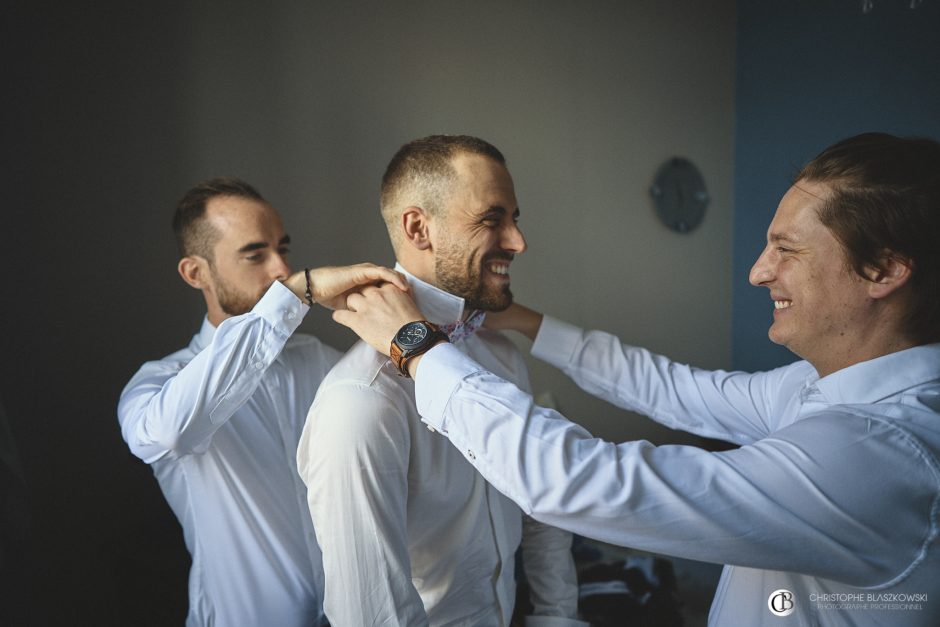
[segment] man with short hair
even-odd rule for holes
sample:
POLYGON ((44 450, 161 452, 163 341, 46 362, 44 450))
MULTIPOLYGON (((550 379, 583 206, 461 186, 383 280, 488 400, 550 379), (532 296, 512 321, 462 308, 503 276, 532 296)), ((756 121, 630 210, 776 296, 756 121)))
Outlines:
POLYGON ((166 499, 181 523, 192 562, 189 583, 190 606, 186 626, 247 627, 307 627, 327 624, 322 611, 322 568, 320 555, 305 507, 305 489, 297 475, 294 456, 304 417, 320 382, 340 354, 311 336, 293 333, 314 302, 336 307, 348 289, 380 279, 407 286, 395 272, 368 264, 291 273, 286 257, 290 240, 275 209, 251 186, 237 179, 217 178, 197 185, 180 201, 173 222, 181 253, 178 270, 185 283, 203 292, 208 312, 201 329, 187 348, 142 366, 122 392, 118 412, 123 436, 133 453, 152 467, 166 499))
MULTIPOLYGON (((537 519, 609 542, 691 559, 726 564, 709 616, 710 625, 777 625, 786 615, 793 624, 923 626, 940 624, 940 306, 940 143, 925 139, 905 139, 874 133, 852 137, 826 149, 803 169, 781 201, 767 234, 767 246, 751 270, 750 283, 768 288, 775 309, 769 336, 804 359, 788 366, 756 374, 701 371, 622 343, 608 333, 584 331, 517 305, 487 325, 520 330, 534 340, 533 353, 566 371, 586 391, 674 428, 739 444, 736 450, 714 453, 687 446, 655 447, 646 442, 605 443, 550 410, 534 406, 530 395, 444 342, 410 361, 419 411, 428 426, 447 436, 490 481, 537 519)), ((348 297, 349 311, 333 315, 385 352, 396 330, 419 316, 406 293, 388 285, 348 297)))
POLYGON ((490 486, 445 439, 423 427, 415 408, 413 381, 402 376, 406 362, 420 352, 422 343, 446 332, 460 350, 523 387, 529 386, 523 358, 511 342, 499 333, 477 329, 485 312, 505 309, 512 301, 508 271, 514 256, 527 248, 517 223, 519 212, 512 181, 500 151, 480 139, 464 136, 432 136, 405 144, 390 162, 382 181, 381 208, 401 271, 407 278, 423 319, 403 335, 396 366, 363 342, 354 346, 327 376, 310 411, 298 450, 298 468, 309 488, 309 507, 323 555, 326 580, 325 612, 334 626, 509 626, 515 600, 515 553, 521 541, 534 610, 527 625, 577 625, 577 591, 570 534, 523 518, 518 507, 490 486))

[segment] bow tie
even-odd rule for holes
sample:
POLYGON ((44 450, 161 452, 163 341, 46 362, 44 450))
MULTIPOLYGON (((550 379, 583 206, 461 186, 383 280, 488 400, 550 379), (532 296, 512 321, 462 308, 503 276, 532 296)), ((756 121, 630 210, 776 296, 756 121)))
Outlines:
POLYGON ((455 343, 465 339, 473 335, 481 326, 485 318, 485 312, 482 310, 476 310, 465 320, 459 320, 453 323, 444 325, 440 325, 440 329, 447 334, 451 342, 455 343))

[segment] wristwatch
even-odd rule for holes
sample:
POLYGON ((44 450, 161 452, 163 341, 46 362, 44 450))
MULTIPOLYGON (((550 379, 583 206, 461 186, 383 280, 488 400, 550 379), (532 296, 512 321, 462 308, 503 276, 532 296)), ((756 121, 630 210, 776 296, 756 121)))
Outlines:
POLYGON ((424 320, 407 323, 401 327, 392 340, 390 347, 390 357, 404 377, 409 378, 410 376, 406 365, 410 359, 426 352, 440 340, 448 341, 448 336, 437 325, 424 320))

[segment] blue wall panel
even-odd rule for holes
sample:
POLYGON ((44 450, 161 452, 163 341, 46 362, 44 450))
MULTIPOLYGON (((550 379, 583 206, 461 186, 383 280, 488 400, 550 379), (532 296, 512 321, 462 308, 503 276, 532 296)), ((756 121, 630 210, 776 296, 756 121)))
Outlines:
POLYGON ((926 0, 913 10, 909 0, 875 0, 872 12, 863 13, 861 0, 739 0, 738 7, 735 137, 735 179, 733 345, 733 367, 751 371, 771 368, 793 361, 797 357, 766 339, 773 309, 766 289, 748 285, 748 271, 764 246, 766 229, 796 170, 830 143, 867 130, 940 138, 940 0, 926 0))

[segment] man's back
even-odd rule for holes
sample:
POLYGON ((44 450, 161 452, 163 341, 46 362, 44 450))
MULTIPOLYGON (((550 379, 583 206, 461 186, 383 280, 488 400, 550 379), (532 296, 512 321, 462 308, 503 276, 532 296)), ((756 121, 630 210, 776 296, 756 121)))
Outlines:
MULTIPOLYGON (((513 609, 515 590, 514 556, 521 540, 528 568, 554 571, 547 589, 538 591, 553 603, 576 605, 576 590, 570 552, 570 534, 525 520, 527 539, 523 537, 523 517, 519 508, 485 481, 447 440, 423 426, 415 406, 413 381, 402 377, 390 362, 364 343, 355 344, 324 380, 309 415, 298 450, 298 469, 309 487, 308 500, 323 557, 326 580, 325 611, 333 624, 444 625, 507 625, 513 609)), ((509 340, 497 333, 482 330, 457 343, 458 348, 508 379, 528 388, 526 368, 521 354, 509 340)), ((418 285, 424 294, 459 317, 463 301, 426 285, 418 285)), ((443 321, 439 307, 426 309, 430 320, 443 321)))
MULTIPOLYGON (((356 344, 323 381, 298 450, 299 470, 309 485, 309 502, 327 571, 326 612, 336 624, 357 624, 387 615, 399 617, 390 624, 422 624, 426 607, 428 624, 497 624, 501 615, 511 613, 514 587, 514 554, 521 537, 521 513, 518 507, 489 485, 448 442, 422 425, 415 409, 413 382, 400 376, 394 366, 364 343, 356 344)), ((506 339, 491 333, 464 343, 461 347, 492 367, 518 360, 510 367, 503 366, 504 375, 525 382, 521 359, 506 339)))

